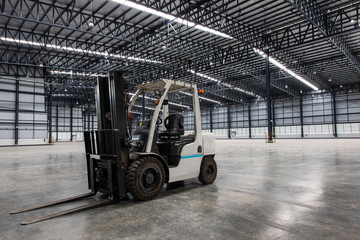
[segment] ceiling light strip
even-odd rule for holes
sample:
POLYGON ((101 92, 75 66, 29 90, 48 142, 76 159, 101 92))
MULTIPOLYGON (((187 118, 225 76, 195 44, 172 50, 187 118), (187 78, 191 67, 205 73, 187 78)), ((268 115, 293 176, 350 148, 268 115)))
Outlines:
POLYGON ((81 72, 65 71, 51 70, 50 72, 51 74, 66 75, 84 76, 91 77, 105 77, 108 75, 102 74, 89 73, 81 72))
POLYGON ((193 22, 177 17, 174 16, 145 6, 131 1, 125 0, 112 0, 112 1, 141 11, 149 13, 153 15, 167 19, 171 21, 174 21, 181 24, 185 25, 189 27, 193 27, 196 29, 216 35, 224 38, 233 39, 233 37, 227 34, 221 32, 193 22))
POLYGON ((51 44, 47 44, 40 42, 36 42, 32 41, 15 39, 4 37, 0 37, 0 40, 7 42, 11 42, 19 44, 27 44, 32 46, 36 46, 54 49, 54 50, 70 52, 81 53, 91 54, 101 56, 107 58, 121 59, 125 60, 143 62, 149 63, 162 64, 163 62, 161 61, 153 60, 131 56, 129 56, 118 54, 109 54, 107 51, 103 52, 98 51, 86 50, 78 48, 68 47, 51 44))
POLYGON ((196 72, 193 70, 187 70, 191 73, 198 76, 209 80, 214 82, 219 83, 227 87, 231 88, 240 92, 245 93, 249 95, 251 95, 255 97, 261 97, 253 92, 237 87, 228 83, 224 83, 217 79, 209 76, 208 75, 196 72))
MULTIPOLYGON (((293 71, 289 69, 281 63, 275 59, 273 57, 269 56, 269 61, 274 65, 283 70, 289 74, 293 77, 297 79, 314 90, 316 91, 320 89, 314 85, 297 74, 293 71)), ((258 49, 254 48, 253 47, 254 52, 258 53, 258 54, 264 58, 266 57, 266 54, 262 51, 258 49)))
MULTIPOLYGON (((221 102, 208 98, 200 96, 199 95, 199 99, 200 99, 214 103, 219 104, 221 104, 221 102)), ((185 95, 190 96, 191 96, 192 98, 193 94, 187 92, 181 91, 179 92, 185 95)))

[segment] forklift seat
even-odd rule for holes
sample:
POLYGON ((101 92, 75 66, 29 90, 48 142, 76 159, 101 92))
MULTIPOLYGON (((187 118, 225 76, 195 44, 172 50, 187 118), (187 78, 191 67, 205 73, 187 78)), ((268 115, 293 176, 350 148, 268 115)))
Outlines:
POLYGON ((178 165, 181 158, 180 154, 183 147, 187 144, 195 141, 195 135, 181 136, 184 135, 184 119, 182 114, 173 114, 164 119, 164 123, 166 130, 159 134, 159 142, 157 142, 158 149, 160 154, 166 157, 167 161, 168 161, 168 165, 174 167, 178 165))
POLYGON ((166 129, 166 131, 162 131, 159 135, 159 139, 162 141, 173 140, 179 140, 181 135, 184 135, 184 118, 182 114, 172 114, 167 117, 166 117, 164 121, 164 125, 166 129))

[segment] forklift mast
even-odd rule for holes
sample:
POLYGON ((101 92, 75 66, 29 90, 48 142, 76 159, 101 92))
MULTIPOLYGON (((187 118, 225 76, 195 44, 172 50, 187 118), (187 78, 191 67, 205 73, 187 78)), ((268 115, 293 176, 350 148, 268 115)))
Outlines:
POLYGON ((120 199, 124 198, 126 193, 125 184, 125 176, 128 164, 129 155, 127 121, 127 95, 128 89, 127 84, 127 80, 130 74, 126 72, 113 71, 109 73, 108 77, 98 77, 96 89, 96 104, 98 124, 98 130, 94 131, 88 131, 84 132, 84 136, 88 175, 88 185, 92 192, 96 193, 98 191, 109 194, 110 198, 120 199))

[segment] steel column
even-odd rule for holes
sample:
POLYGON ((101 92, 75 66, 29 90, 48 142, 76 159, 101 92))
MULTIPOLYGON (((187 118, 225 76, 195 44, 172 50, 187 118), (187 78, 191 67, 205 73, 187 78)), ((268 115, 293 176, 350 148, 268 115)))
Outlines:
POLYGON ((230 140, 231 136, 231 126, 230 113, 230 109, 228 106, 227 111, 227 121, 228 125, 227 123, 228 127, 228 137, 230 140))
POLYGON ((19 121, 19 81, 20 80, 16 79, 16 85, 15 102, 15 128, 14 132, 15 144, 16 145, 18 144, 19 134, 18 135, 19 121))
POLYGON ((267 141, 268 143, 272 143, 273 142, 272 131, 273 127, 272 122, 272 114, 271 107, 272 109, 271 101, 270 82, 270 68, 269 55, 269 51, 267 48, 266 52, 265 61, 266 81, 266 96, 267 102, 268 128, 268 137, 267 141))
POLYGON ((73 139, 73 106, 71 106, 70 109, 70 130, 71 134, 70 141, 74 140, 73 139))
POLYGON ((50 89, 48 105, 48 117, 49 133, 49 138, 48 142, 49 144, 53 143, 52 138, 52 95, 53 87, 51 83, 50 85, 50 89))
POLYGON ((59 133, 58 128, 58 123, 59 111, 59 107, 57 104, 56 111, 56 141, 57 143, 59 138, 58 137, 59 134, 57 133, 59 133))
POLYGON ((90 109, 91 105, 90 107, 90 101, 88 101, 87 116, 88 114, 88 121, 87 126, 88 124, 87 130, 90 131, 90 116, 91 110, 90 109))
POLYGON ((304 130, 303 125, 304 127, 303 120, 303 97, 301 94, 300 99, 300 116, 301 132, 301 138, 304 138, 304 130))
POLYGON ((338 137, 337 128, 337 118, 336 103, 336 94, 334 91, 332 94, 333 113, 333 133, 334 137, 338 137))
POLYGON ((4 13, 5 7, 5 0, 2 0, 1 3, 1 12, 4 13))
POLYGON ((84 108, 83 115, 84 122, 83 127, 84 131, 87 131, 87 112, 86 108, 84 108))
POLYGON ((275 117, 275 100, 273 100, 272 103, 272 134, 274 138, 275 136, 275 130, 276 126, 275 117))
POLYGON ((249 135, 249 139, 253 138, 252 137, 251 126, 251 104, 249 104, 248 107, 248 123, 249 135))
POLYGON ((82 119, 83 123, 82 128, 83 126, 83 131, 86 131, 86 118, 85 109, 82 109, 82 119))

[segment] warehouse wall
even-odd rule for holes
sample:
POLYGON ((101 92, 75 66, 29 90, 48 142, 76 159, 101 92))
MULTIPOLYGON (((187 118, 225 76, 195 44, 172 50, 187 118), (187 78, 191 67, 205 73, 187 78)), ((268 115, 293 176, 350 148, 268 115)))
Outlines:
MULTIPOLYGON (((211 110, 207 109, 202 111, 202 128, 204 132, 213 132, 217 138, 249 138, 250 132, 252 138, 265 138, 267 131, 267 110, 265 100, 250 104, 250 111, 248 106, 217 107, 211 110), (251 122, 249 128, 249 111, 251 122)), ((331 94, 326 93, 316 94, 303 96, 303 126, 304 138, 330 138, 334 137, 335 128, 334 121, 332 98, 331 94)), ((336 111, 337 129, 338 137, 360 137, 360 95, 359 91, 343 91, 336 93, 336 111)), ((300 99, 286 99, 284 100, 274 100, 274 110, 275 133, 277 138, 301 138, 301 128, 300 99)), ((185 115, 185 129, 190 132, 194 130, 193 121, 193 114, 187 112, 185 115)))
POLYGON ((21 77, 17 78, 0 76, 0 145, 12 145, 16 144, 16 135, 18 139, 17 145, 38 144, 47 144, 47 113, 45 108, 44 82, 43 78, 33 78, 21 77))
POLYGON ((65 106, 58 106, 54 105, 52 109, 52 134, 54 142, 61 141, 83 141, 83 131, 88 130, 92 130, 97 129, 97 119, 94 113, 90 111, 90 114, 84 106, 73 107, 65 106))
MULTIPOLYGON (((48 144, 47 116, 44 91, 44 78, 10 77, 0 77, 0 145, 14 145, 16 133, 19 145, 34 144, 48 144), (18 111, 15 109, 18 104, 18 111)), ((250 138, 265 138, 267 131, 267 115, 266 102, 260 101, 249 106, 218 106, 213 109, 203 109, 201 113, 202 117, 202 127, 204 132, 213 132, 217 138, 250 138)), ((303 96, 302 104, 303 110, 303 126, 304 138, 334 138, 335 127, 334 122, 334 112, 331 94, 323 93, 303 96)), ((59 106, 55 104, 52 109, 52 135, 54 141, 60 141, 83 140, 83 131, 97 129, 97 121, 94 111, 89 112, 86 106, 72 107, 72 122, 71 118, 71 107, 59 106)), ((338 137, 360 137, 360 94, 359 90, 336 92, 337 129, 338 137)), ((276 138, 301 138, 301 128, 300 99, 274 100, 274 109, 276 138)), ((184 112, 185 131, 190 132, 194 131, 193 112, 184 112)), ((135 115, 132 124, 132 130, 136 128, 141 116, 135 115)))

